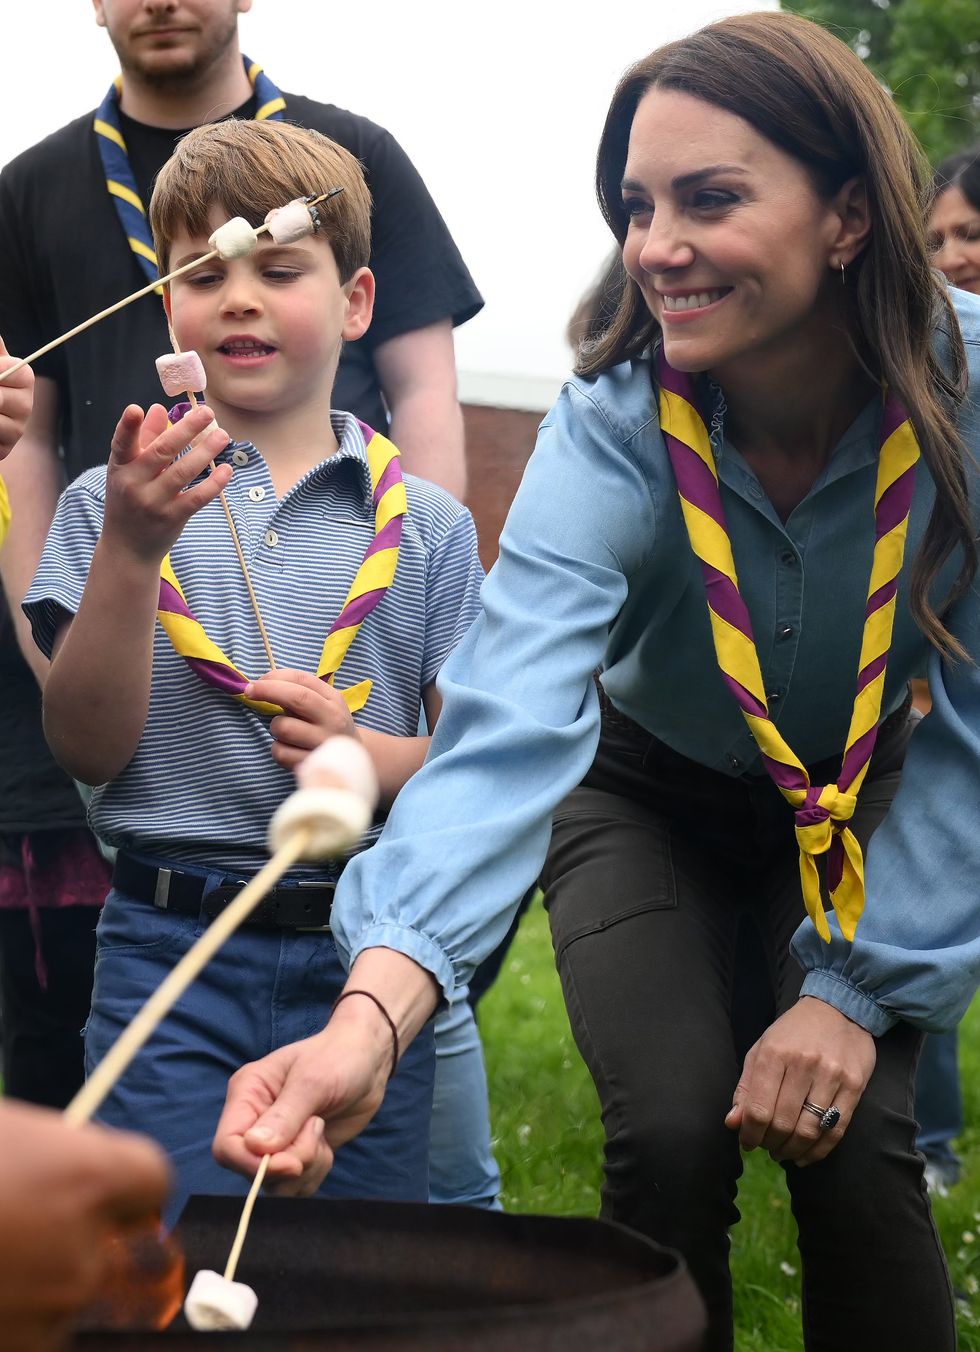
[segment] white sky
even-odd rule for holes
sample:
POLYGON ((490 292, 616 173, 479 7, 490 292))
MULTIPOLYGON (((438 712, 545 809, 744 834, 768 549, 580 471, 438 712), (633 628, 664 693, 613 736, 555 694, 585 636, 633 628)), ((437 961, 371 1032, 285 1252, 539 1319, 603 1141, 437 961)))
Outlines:
MULTIPOLYGON (((352 109, 387 127, 405 147, 429 186, 487 302, 484 312, 455 334, 462 397, 546 408, 570 361, 563 335, 568 315, 606 256, 610 240, 595 203, 591 184, 595 149, 609 99, 622 69, 660 44, 728 13, 776 7, 774 0, 685 0, 604 0, 499 0, 479 7, 460 0, 365 0, 361 3, 330 3, 326 0, 254 0, 254 10, 239 21, 243 50, 262 65, 280 88, 352 109)), ((118 67, 108 37, 95 24, 89 0, 6 0, 3 18, 5 116, 0 123, 0 163, 98 103, 118 67)), ((51 186, 70 212, 70 182, 51 186)))

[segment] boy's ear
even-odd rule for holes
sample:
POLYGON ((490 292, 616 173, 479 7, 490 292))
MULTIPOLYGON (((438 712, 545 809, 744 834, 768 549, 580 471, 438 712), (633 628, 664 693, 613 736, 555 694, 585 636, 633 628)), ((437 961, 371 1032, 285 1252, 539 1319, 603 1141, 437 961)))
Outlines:
POLYGON ((172 325, 172 299, 169 284, 162 289, 162 297, 163 305, 167 319, 168 325, 172 325))
POLYGON ((375 280, 372 272, 365 266, 356 271, 343 287, 347 297, 347 311, 342 332, 343 341, 353 341, 361 337, 367 331, 372 318, 375 293, 375 280))

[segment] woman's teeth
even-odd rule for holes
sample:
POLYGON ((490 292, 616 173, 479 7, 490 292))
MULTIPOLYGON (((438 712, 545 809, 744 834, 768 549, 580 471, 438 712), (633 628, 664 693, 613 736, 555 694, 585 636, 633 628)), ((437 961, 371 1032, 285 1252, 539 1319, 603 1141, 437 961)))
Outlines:
POLYGON ((717 290, 695 293, 685 296, 663 296, 663 306, 665 311, 680 311, 705 307, 723 297, 729 288, 724 288, 717 290))

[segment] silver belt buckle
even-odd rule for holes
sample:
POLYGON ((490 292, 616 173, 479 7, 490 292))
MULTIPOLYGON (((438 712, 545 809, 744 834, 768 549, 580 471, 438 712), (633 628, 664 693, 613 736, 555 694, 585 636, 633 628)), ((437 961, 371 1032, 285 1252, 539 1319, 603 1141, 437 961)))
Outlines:
POLYGON ((154 906, 160 909, 168 909, 170 884, 173 870, 166 868, 158 869, 153 901, 154 906))
MULTIPOLYGON (((298 926, 294 927, 291 932, 296 933, 331 933, 330 924, 325 925, 302 927, 298 926)), ((325 885, 318 880, 312 880, 308 881, 299 881, 294 885, 297 889, 310 888, 319 888, 325 885)))

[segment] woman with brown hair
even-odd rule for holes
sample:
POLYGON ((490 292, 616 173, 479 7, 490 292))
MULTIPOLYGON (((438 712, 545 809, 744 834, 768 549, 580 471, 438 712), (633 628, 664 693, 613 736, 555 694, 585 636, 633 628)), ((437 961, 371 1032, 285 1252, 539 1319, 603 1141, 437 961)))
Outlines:
MULTIPOLYGON (((626 73, 614 97, 598 153, 599 198, 629 275, 615 313, 546 419, 483 593, 484 611, 439 678, 445 705, 429 762, 401 793, 379 844, 346 869, 331 923, 345 953, 393 949, 415 960, 390 987, 400 1034, 413 1028, 503 933, 507 907, 540 869, 572 1028, 598 1088, 606 1131, 604 1213, 683 1251, 709 1305, 711 1350, 733 1345, 728 1249, 741 1147, 766 1149, 784 1166, 800 1231, 807 1347, 942 1352, 955 1346, 951 1293, 915 1150, 910 1088, 921 1028, 954 1023, 972 994, 979 966, 980 604, 976 589, 978 411, 967 381, 980 379, 980 305, 957 295, 955 312, 924 247, 924 177, 915 145, 886 93, 848 48, 820 28, 785 13, 730 18, 659 50, 626 73), (730 1024, 738 925, 747 914, 763 933, 778 1016, 741 1059, 730 1024), (909 747, 908 681, 927 656, 934 710, 909 747)), ((242 1073, 225 1114, 239 1132, 258 1116, 266 1150, 291 1141, 311 1112, 334 1120, 367 1082, 372 1061, 331 1028, 242 1073), (270 1111, 246 1110, 261 1083, 270 1111)), ((562 228, 561 201, 543 182, 539 238, 562 228)), ((303 1162, 311 1176, 326 1163, 315 1151, 303 1162)))

